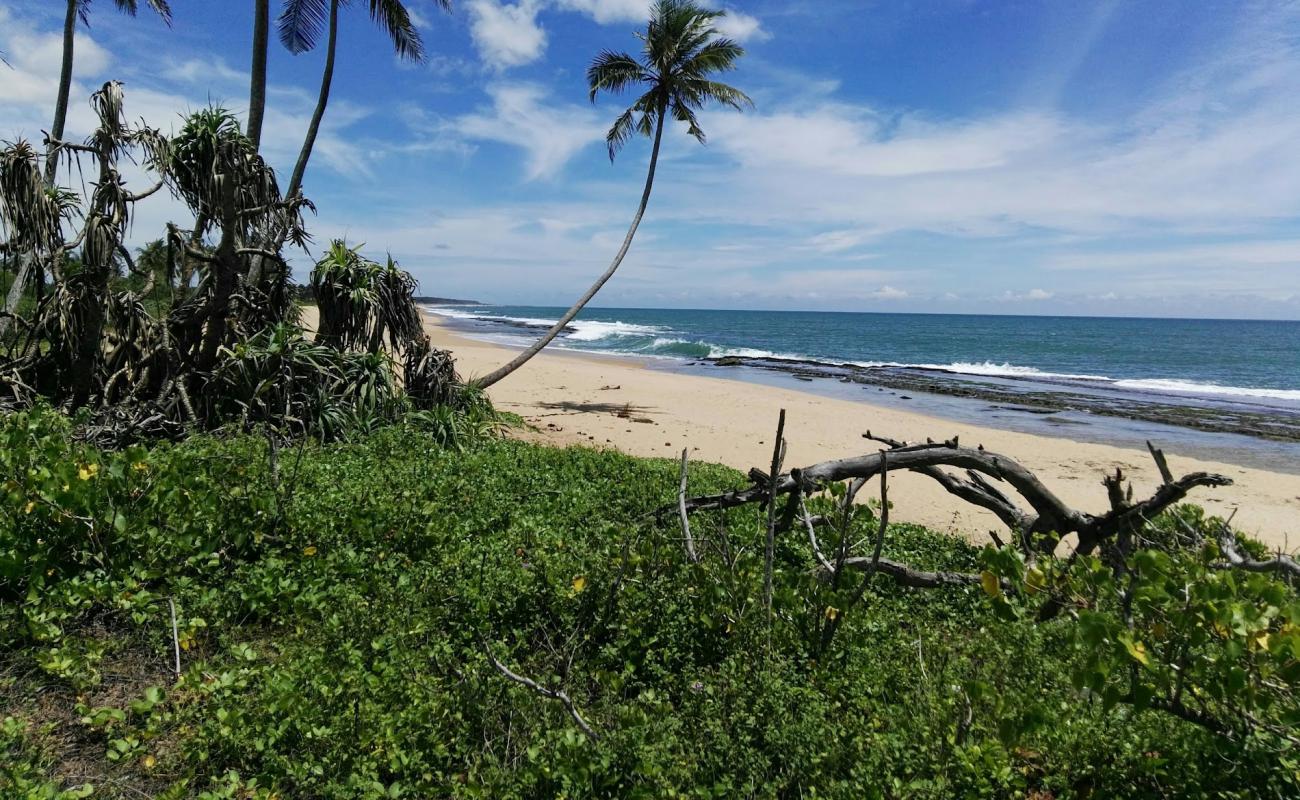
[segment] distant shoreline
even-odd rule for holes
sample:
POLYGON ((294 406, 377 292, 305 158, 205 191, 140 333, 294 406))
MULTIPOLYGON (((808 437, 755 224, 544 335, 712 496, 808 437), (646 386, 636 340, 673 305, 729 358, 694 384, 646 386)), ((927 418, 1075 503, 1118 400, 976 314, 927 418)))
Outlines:
MULTIPOLYGON (((1060 374, 1005 364, 875 363, 847 362, 825 357, 790 357, 737 344, 749 340, 746 331, 737 331, 726 344, 709 343, 648 322, 628 311, 605 311, 592 319, 574 320, 551 350, 641 361, 654 369, 786 387, 826 396, 932 414, 956 421, 1035 434, 1123 446, 1151 439, 1198 457, 1227 460, 1261 468, 1300 473, 1300 404, 1296 400, 1226 394, 1232 387, 1204 387, 1222 392, 1216 397, 1143 389, 1144 381, 1110 379, 1093 375, 1060 374)), ((486 306, 486 310, 448 307, 429 309, 452 328, 472 337, 511 347, 520 347, 550 325, 549 309, 514 309, 486 306)), ((1093 372, 1085 364, 1079 372, 1093 372)))

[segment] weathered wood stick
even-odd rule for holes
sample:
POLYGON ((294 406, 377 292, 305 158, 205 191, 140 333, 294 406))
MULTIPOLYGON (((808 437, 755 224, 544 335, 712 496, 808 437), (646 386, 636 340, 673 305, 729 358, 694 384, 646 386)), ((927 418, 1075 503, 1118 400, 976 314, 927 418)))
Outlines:
POLYGON ((698 560, 690 527, 689 518, 686 506, 686 498, 688 475, 688 457, 689 447, 683 449, 681 457, 680 475, 678 497, 678 506, 681 525, 687 557, 691 563, 698 563, 698 560))

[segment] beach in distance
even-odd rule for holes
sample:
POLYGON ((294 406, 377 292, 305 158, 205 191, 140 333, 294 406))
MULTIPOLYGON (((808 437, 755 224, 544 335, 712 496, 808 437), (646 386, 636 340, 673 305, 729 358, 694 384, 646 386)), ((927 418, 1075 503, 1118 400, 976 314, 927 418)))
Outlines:
MULTIPOLYGON (((779 409, 787 410, 788 465, 804 465, 873 451, 881 446, 862 437, 865 431, 912 442, 953 437, 1005 454, 1033 469, 1069 505, 1097 513, 1108 507, 1101 477, 1117 468, 1134 477, 1136 494, 1153 490, 1160 478, 1144 443, 1149 439, 1168 453, 1173 472, 1214 471, 1234 479, 1234 486, 1197 492, 1191 499, 1269 545, 1290 552, 1300 541, 1294 522, 1300 512, 1300 446, 1295 435, 1300 393, 1286 383, 1300 324, 1185 320, 1065 320, 1059 318, 933 317, 927 339, 925 315, 792 314, 589 309, 553 347, 488 392, 498 408, 519 414, 545 441, 615 449, 635 455, 677 458, 688 447, 693 461, 716 461, 744 470, 768 462, 779 409), (1250 360, 1211 356, 1237 337, 1245 341, 1262 333, 1276 348, 1257 344, 1250 360), (981 335, 987 356, 963 359, 958 348, 981 335), (770 347, 773 327, 785 323, 787 348, 770 347), (886 334, 908 325, 908 337, 886 334), (859 359, 847 348, 862 346, 859 359)), ((462 376, 473 377, 495 369, 555 318, 542 309, 520 307, 425 307, 425 325, 436 346, 452 350, 462 376)), ((923 475, 891 475, 894 518, 966 535, 1001 529, 993 515, 960 502, 923 475)))

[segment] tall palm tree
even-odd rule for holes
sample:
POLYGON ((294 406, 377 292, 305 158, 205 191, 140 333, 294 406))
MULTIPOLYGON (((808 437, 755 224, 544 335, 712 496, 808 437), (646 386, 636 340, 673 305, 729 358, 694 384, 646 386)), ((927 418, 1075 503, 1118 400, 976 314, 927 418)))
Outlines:
POLYGON ((267 63, 269 31, 269 12, 270 0, 254 0, 254 21, 251 64, 250 71, 250 96, 246 130, 246 134, 256 150, 260 147, 260 140, 266 100, 267 63))
POLYGON ((710 74, 732 70, 744 51, 735 41, 719 36, 713 24, 726 12, 704 9, 691 0, 655 0, 645 33, 636 34, 644 42, 641 58, 606 50, 598 54, 587 71, 592 103, 601 91, 619 92, 639 85, 647 90, 617 118, 606 137, 610 161, 636 133, 654 139, 641 202, 621 246, 609 267, 572 307, 539 340, 511 361, 474 383, 484 389, 511 374, 550 343, 613 276, 627 254, 646 209, 654 180, 666 115, 687 125, 687 132, 703 144, 706 139, 695 112, 711 101, 739 110, 753 103, 743 91, 710 79, 710 74))
MULTIPOLYGON (((292 199, 300 188, 328 102, 335 65, 339 7, 350 0, 287 0, 278 21, 280 41, 293 53, 298 54, 314 48, 323 26, 327 26, 327 44, 326 57, 318 101, 293 173, 284 196, 292 199)), ((424 46, 420 35, 401 0, 368 0, 371 18, 388 33, 398 57, 414 61, 423 61, 424 46)), ((450 9, 452 0, 435 0, 445 11, 450 9)))
MULTIPOLYGON (((61 142, 63 136, 69 102, 74 54, 74 46, 77 20, 88 26, 89 22, 88 13, 92 0, 67 0, 63 37, 63 52, 59 88, 53 124, 50 131, 50 139, 61 142)), ((171 12, 167 0, 146 0, 147 4, 170 26, 171 22, 171 12)), ((57 152, 52 146, 47 155, 45 182, 53 184, 57 169, 57 152)), ((138 10, 138 0, 113 0, 119 11, 135 16, 138 10)))

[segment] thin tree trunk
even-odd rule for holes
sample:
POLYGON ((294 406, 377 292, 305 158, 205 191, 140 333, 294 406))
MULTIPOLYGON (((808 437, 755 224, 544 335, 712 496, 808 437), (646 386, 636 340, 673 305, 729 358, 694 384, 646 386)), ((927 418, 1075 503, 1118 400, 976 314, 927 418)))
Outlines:
MULTIPOLYGON (((72 73, 78 4, 77 0, 67 0, 64 29, 62 61, 58 94, 53 122, 49 134, 51 142, 61 141, 63 137, 69 101, 72 73)), ((3 305, 4 315, 15 313, 29 280, 35 273, 38 286, 43 287, 44 279, 43 268, 33 257, 20 258, 17 274, 3 305)), ((48 185, 53 185, 56 177, 58 160, 56 146, 52 143, 47 145, 45 180, 48 185)), ((9 328, 8 317, 0 314, 0 336, 9 328)))
POLYGON ((7 333, 13 318, 9 315, 16 313, 18 305, 24 293, 33 259, 27 254, 20 253, 17 257, 17 268, 14 281, 9 288, 3 308, 4 314, 0 314, 0 338, 7 333))
MULTIPOLYGON (((59 88, 53 123, 49 135, 52 141, 61 141, 63 137, 69 101, 74 55, 75 28, 77 17, 78 0, 67 0, 67 5, 63 35, 63 49, 59 88)), ((47 184, 53 184, 56 176, 57 168, 57 155, 55 147, 52 143, 47 150, 47 158, 45 176, 47 184)))
POLYGON ((331 0, 327 52, 318 101, 288 188, 284 196, 288 199, 292 199, 301 187, 304 174, 328 103, 335 61, 337 37, 339 0, 331 0))
POLYGON ((259 149, 266 101, 266 90, 269 20, 269 0, 255 0, 255 14, 253 34, 249 109, 246 132, 248 137, 252 142, 255 150, 259 149))
POLYGON ((479 388, 487 388, 514 372, 549 344, 599 291, 618 269, 627 253, 647 207, 653 184, 662 137, 665 109, 661 109, 658 115, 654 140, 647 176, 639 207, 619 251, 608 268, 587 291, 539 340, 508 363, 472 383, 479 388))

